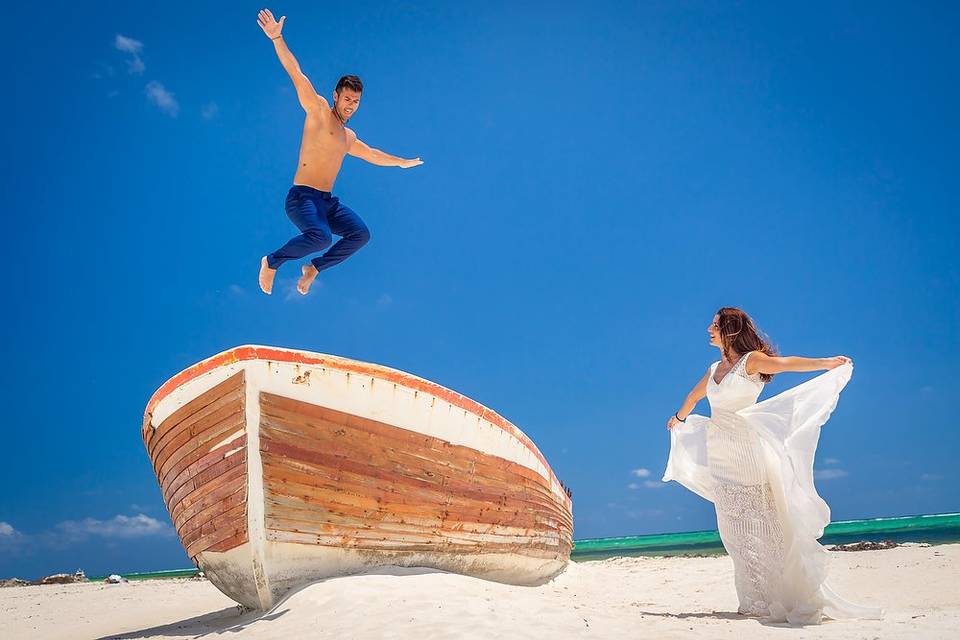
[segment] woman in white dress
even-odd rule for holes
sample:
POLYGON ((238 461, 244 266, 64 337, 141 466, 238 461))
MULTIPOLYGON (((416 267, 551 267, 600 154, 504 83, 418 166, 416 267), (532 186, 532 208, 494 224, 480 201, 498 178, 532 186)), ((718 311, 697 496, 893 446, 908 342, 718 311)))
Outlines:
POLYGON ((709 327, 710 343, 721 350, 722 359, 711 366, 667 424, 671 431, 671 454, 663 480, 675 480, 715 504, 721 541, 734 563, 739 613, 794 624, 819 624, 824 615, 834 618, 878 618, 881 610, 852 604, 838 597, 825 583, 827 568, 826 550, 817 541, 830 519, 829 508, 816 492, 813 481, 813 462, 820 429, 835 408, 840 393, 852 374, 852 361, 843 355, 826 358, 780 357, 743 310, 727 307, 720 309, 709 327), (764 384, 780 372, 828 370, 823 374, 761 403, 756 402, 764 384), (691 414, 696 404, 706 396, 711 408, 711 418, 691 414))

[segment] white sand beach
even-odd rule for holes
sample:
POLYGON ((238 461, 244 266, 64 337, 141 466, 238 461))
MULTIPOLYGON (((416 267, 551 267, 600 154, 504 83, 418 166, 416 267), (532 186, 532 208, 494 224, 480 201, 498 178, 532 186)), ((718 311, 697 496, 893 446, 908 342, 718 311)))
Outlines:
POLYGON ((731 561, 727 556, 700 558, 621 558, 571 565, 565 573, 541 587, 514 587, 462 576, 411 569, 338 578, 315 584, 293 594, 270 613, 240 613, 235 604, 205 580, 173 579, 142 581, 116 585, 80 584, 0 588, 0 616, 4 639, 167 638, 218 637, 260 640, 302 638, 628 638, 735 638, 742 640, 765 638, 907 639, 956 638, 960 624, 960 544, 935 546, 908 545, 884 551, 831 552, 831 584, 839 593, 857 602, 885 607, 885 617, 879 621, 829 621, 820 626, 794 627, 771 625, 737 615, 731 561))

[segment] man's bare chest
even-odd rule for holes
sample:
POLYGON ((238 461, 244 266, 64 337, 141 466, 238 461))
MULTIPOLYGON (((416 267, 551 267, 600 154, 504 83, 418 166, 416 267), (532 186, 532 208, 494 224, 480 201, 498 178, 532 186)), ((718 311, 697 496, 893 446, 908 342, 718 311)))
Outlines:
POLYGON ((323 122, 309 123, 305 125, 303 138, 305 145, 309 147, 334 153, 345 154, 349 148, 350 140, 344 127, 335 122, 323 122))

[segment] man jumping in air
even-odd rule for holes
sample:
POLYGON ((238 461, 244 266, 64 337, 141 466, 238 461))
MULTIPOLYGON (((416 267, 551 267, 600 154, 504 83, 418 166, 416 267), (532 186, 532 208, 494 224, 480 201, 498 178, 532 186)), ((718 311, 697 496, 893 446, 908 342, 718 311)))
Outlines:
POLYGON ((259 276, 260 287, 267 294, 271 293, 277 268, 284 262, 328 249, 334 233, 341 238, 322 255, 314 258, 310 265, 304 266, 296 289, 305 296, 320 271, 338 264, 360 249, 370 238, 369 230, 357 214, 342 204, 331 192, 345 155, 349 154, 376 165, 409 168, 422 164, 421 158, 403 159, 370 147, 358 139, 356 134, 344 125, 359 107, 363 84, 358 77, 350 75, 341 77, 333 93, 333 107, 315 91, 310 81, 301 71, 298 63, 281 36, 285 15, 277 22, 270 10, 264 9, 258 13, 258 24, 273 43, 279 60, 293 81, 299 101, 306 113, 297 172, 285 203, 286 215, 302 232, 276 251, 262 258, 259 276))

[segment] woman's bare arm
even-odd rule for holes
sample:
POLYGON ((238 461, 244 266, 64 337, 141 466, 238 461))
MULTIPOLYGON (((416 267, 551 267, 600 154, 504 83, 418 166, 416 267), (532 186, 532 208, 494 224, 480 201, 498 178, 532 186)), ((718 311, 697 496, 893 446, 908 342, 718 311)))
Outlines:
POLYGON ((679 410, 668 420, 667 427, 671 428, 683 422, 693 410, 697 403, 705 397, 711 369, 708 370, 694 388, 689 392, 679 410))
POLYGON ((746 364, 747 373, 751 375, 759 373, 766 374, 775 374, 785 372, 806 372, 832 369, 852 362, 850 358, 843 356, 836 356, 825 358, 810 358, 795 356, 772 356, 756 351, 751 354, 746 364))

